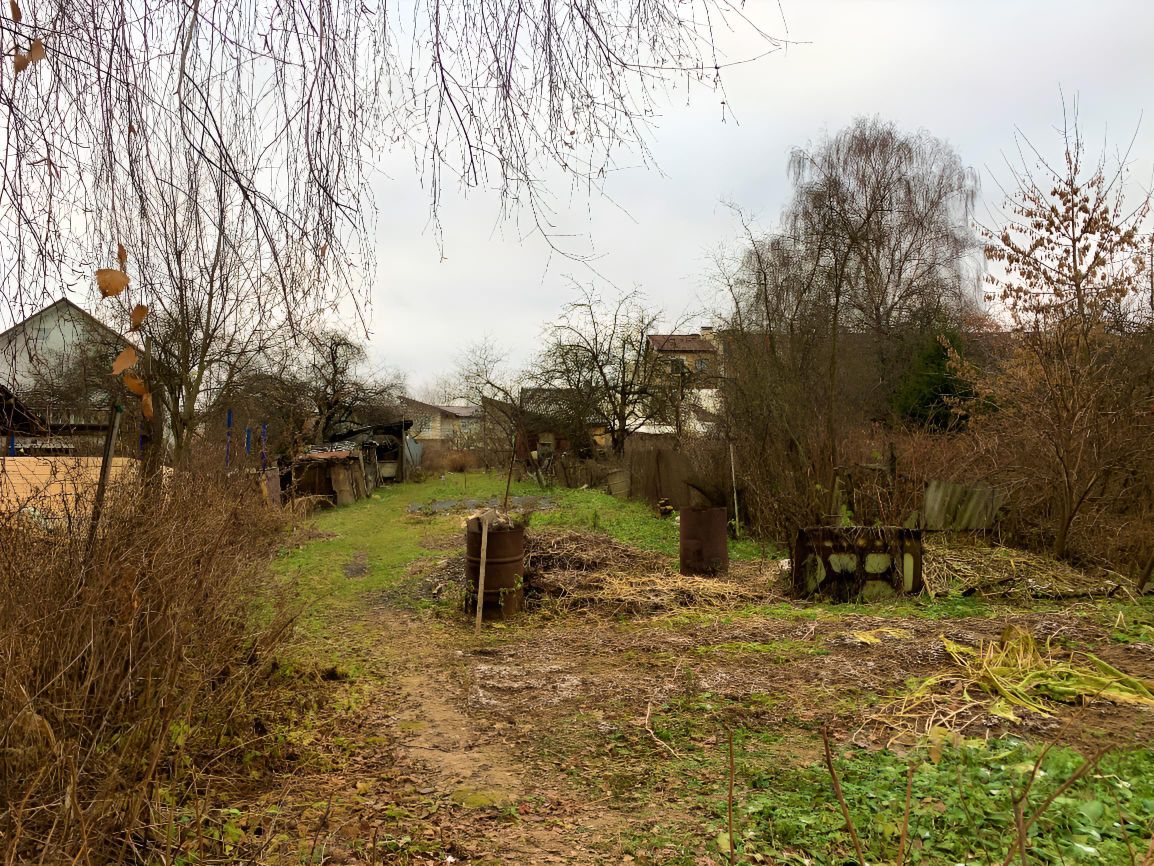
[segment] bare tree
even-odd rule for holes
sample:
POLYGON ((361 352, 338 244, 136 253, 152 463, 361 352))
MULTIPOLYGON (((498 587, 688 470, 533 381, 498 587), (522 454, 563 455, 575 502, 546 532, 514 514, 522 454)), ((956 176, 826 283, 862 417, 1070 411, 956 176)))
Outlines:
POLYGON ((310 353, 300 373, 303 388, 315 412, 312 429, 314 442, 330 441, 337 438, 350 428, 359 424, 383 423, 400 417, 398 401, 404 387, 403 377, 394 372, 368 369, 366 348, 337 331, 330 330, 309 336, 310 353))
POLYGON ((505 355, 491 339, 486 338, 472 344, 457 358, 452 380, 456 382, 455 390, 469 402, 481 407, 481 429, 479 435, 482 453, 486 466, 507 464, 518 440, 526 437, 527 417, 528 413, 524 403, 527 377, 524 372, 510 369, 505 355))
POLYGON ((893 124, 874 119, 861 119, 816 147, 794 150, 789 167, 797 191, 785 218, 784 233, 804 245, 822 277, 828 295, 831 317, 830 336, 835 364, 840 330, 869 335, 878 365, 876 387, 884 398, 895 366, 894 343, 958 319, 962 311, 973 308, 979 299, 979 241, 971 225, 972 206, 978 189, 977 178, 948 144, 925 133, 904 134, 893 124))
POLYGON ((859 120, 831 138, 792 154, 789 169, 795 190, 777 231, 763 235, 743 219, 744 237, 736 256, 722 257, 718 271, 731 308, 727 318, 725 404, 730 437, 744 450, 743 465, 765 468, 759 495, 774 529, 785 533, 802 521, 830 519, 838 510, 842 444, 856 426, 886 415, 903 366, 929 335, 957 320, 976 303, 978 242, 968 222, 977 182, 948 145, 922 132, 911 136, 877 120, 859 120))
MULTIPOLYGON (((215 413, 219 399, 230 391, 234 379, 256 361, 292 339, 292 325, 305 326, 313 316, 286 303, 280 283, 268 275, 274 263, 263 255, 259 227, 239 192, 198 152, 175 139, 166 151, 159 143, 153 146, 153 160, 132 168, 140 206, 131 213, 116 215, 118 234, 132 250, 130 270, 137 276, 132 286, 118 297, 127 312, 141 303, 149 310, 142 325, 147 357, 145 375, 156 396, 153 400, 169 421, 175 461, 180 463, 201 420, 215 413)), ((307 273, 296 272, 292 294, 312 281, 307 273)), ((279 249, 283 265, 299 246, 285 243, 279 249)))
MULTIPOLYGON (((542 230, 550 232, 540 184, 547 166, 598 183, 621 147, 645 154, 646 119, 672 79, 717 88, 721 69, 730 61, 714 49, 712 35, 719 26, 762 32, 740 8, 715 0, 599 0, 593 2, 424 0, 402 8, 359 0, 220 2, 51 3, 46 0, 15 0, 0 26, 6 44, 13 47, 14 74, 0 75, 0 100, 7 117, 0 202, 9 307, 36 306, 61 283, 89 273, 92 261, 112 261, 123 225, 117 215, 149 209, 160 191, 140 173, 159 175, 173 134, 211 167, 255 234, 268 269, 291 313, 324 306, 337 294, 351 295, 359 273, 372 268, 373 212, 368 195, 369 155, 386 148, 409 148, 436 207, 447 183, 498 188, 508 201, 528 200, 542 230), (295 279, 302 263, 325 277, 304 285, 295 279)), ((778 45, 765 35, 766 52, 778 45)))
POLYGON ((627 438, 653 420, 668 420, 677 384, 662 375, 660 355, 649 348, 647 338, 657 331, 663 313, 645 305, 644 297, 638 292, 629 292, 607 301, 590 288, 581 287, 576 301, 569 304, 547 331, 546 344, 536 367, 540 384, 552 390, 570 417, 588 422, 594 419, 605 423, 614 452, 623 455, 627 438))

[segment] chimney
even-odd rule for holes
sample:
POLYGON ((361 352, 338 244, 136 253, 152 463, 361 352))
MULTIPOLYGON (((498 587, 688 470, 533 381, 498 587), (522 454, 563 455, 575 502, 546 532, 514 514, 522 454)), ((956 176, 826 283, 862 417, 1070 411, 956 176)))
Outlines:
POLYGON ((708 337, 712 336, 713 330, 713 326, 700 326, 700 336, 709 338, 708 337))

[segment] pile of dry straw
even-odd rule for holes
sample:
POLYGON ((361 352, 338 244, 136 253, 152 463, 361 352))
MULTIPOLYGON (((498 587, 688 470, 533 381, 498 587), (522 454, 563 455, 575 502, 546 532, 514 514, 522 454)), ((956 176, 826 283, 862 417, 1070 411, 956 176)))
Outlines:
POLYGON ((616 614, 647 614, 687 607, 728 607, 763 601, 778 595, 775 586, 778 575, 776 563, 731 563, 730 574, 714 577, 685 576, 676 572, 666 556, 633 548, 602 535, 565 530, 536 530, 526 537, 525 580, 527 588, 549 597, 557 604, 571 608, 595 608, 616 614))
POLYGON ((1020 549, 951 543, 947 541, 926 541, 924 550, 923 575, 927 592, 932 596, 956 594, 1022 599, 1045 598, 1049 599, 1112 596, 1125 589, 1122 575, 1102 570, 1086 572, 1065 563, 1020 549))

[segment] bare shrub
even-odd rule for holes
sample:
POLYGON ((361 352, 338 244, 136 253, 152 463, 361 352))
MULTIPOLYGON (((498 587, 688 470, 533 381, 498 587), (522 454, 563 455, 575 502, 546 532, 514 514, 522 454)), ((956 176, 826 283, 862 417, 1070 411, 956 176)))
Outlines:
POLYGON ((422 461, 424 469, 429 472, 453 472, 457 473, 481 469, 481 460, 479 455, 473 451, 460 449, 427 449, 422 461))
POLYGON ((7 864, 42 855, 50 862, 154 862, 178 850, 208 855, 214 843, 197 830, 201 799, 214 771, 253 748, 258 683, 268 674, 267 655, 291 623, 276 598, 267 567, 285 518, 262 503, 255 486, 205 474, 184 473, 171 478, 163 491, 129 481, 111 490, 92 550, 86 551, 84 530, 55 531, 18 513, 0 517, 4 545, 0 546, 0 835, 7 864))
POLYGON ((1023 531, 1049 546, 1057 559, 1072 556, 1071 540, 1095 513, 1134 511, 1150 483, 1138 470, 1148 450, 1152 390, 1149 346, 1154 317, 1147 264, 1150 196, 1127 200, 1125 159, 1109 170, 1104 156, 1090 162, 1075 114, 1061 132, 1062 160, 1024 166, 1015 172, 1006 207, 1010 215, 1002 226, 984 230, 987 257, 1001 267, 988 276, 992 297, 1004 306, 1016 333, 1013 356, 992 369, 968 371, 977 384, 973 428, 998 475, 1012 488, 1023 531))

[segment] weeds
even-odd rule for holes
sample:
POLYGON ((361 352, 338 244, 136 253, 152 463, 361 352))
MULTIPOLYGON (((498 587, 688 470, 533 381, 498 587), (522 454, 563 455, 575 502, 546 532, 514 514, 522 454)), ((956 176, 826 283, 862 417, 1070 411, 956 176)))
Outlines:
POLYGON ((47 531, 9 515, 2 529, 6 542, 0 550, 0 833, 7 864, 38 856, 53 862, 154 861, 177 853, 220 854, 232 844, 228 820, 210 809, 208 791, 217 789, 223 769, 258 749, 268 730, 256 714, 261 698, 257 687, 270 673, 271 654, 291 624, 266 577, 284 517, 264 505, 256 491, 222 478, 185 473, 171 479, 163 489, 126 483, 111 492, 92 552, 85 551, 84 531, 47 531))
POLYGON ((1130 850, 1143 850, 1154 825, 1154 753, 1144 750, 1084 758, 1066 749, 1040 750, 1015 741, 966 740, 955 746, 926 747, 904 756, 886 752, 852 752, 841 757, 834 770, 842 796, 835 793, 827 765, 836 761, 832 751, 824 763, 803 767, 766 766, 752 777, 753 792, 744 803, 746 831, 741 834, 745 855, 757 863, 780 857, 791 863, 804 852, 814 862, 997 864, 1019 845, 1018 811, 1022 812, 1022 842, 1032 863, 1070 863, 1089 859, 1105 863, 1131 863, 1130 850), (859 855, 849 826, 858 834, 859 855))
POLYGON ((1154 683, 1129 676, 1088 652, 1075 652, 1063 657, 1056 656, 1048 645, 1041 649, 1028 632, 1009 626, 1001 639, 970 647, 941 638, 957 669, 927 677, 908 693, 885 706, 873 719, 900 731, 926 731, 938 727, 963 730, 980 716, 979 710, 1010 721, 1019 721, 1017 713, 1024 710, 1044 716, 1052 715, 1052 702, 1079 704, 1095 700, 1107 700, 1154 708, 1154 683))

